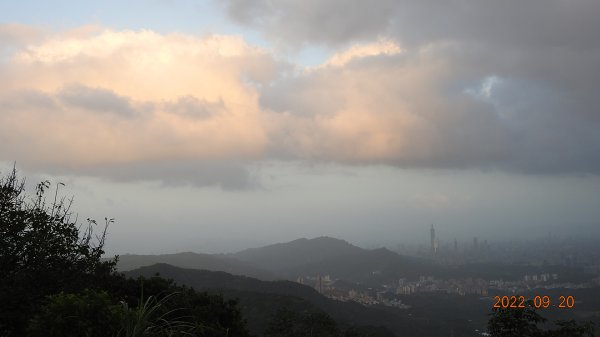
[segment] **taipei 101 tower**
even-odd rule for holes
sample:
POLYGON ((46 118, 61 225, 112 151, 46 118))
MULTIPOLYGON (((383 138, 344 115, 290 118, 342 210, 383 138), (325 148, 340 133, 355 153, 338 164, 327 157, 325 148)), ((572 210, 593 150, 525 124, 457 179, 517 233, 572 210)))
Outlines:
POLYGON ((431 245, 431 254, 434 255, 437 251, 437 243, 435 235, 435 230, 433 225, 432 223, 430 231, 431 245))

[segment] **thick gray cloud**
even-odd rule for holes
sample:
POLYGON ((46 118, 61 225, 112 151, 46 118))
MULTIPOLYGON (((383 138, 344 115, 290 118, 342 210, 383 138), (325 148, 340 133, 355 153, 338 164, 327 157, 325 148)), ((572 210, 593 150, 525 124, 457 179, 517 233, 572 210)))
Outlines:
POLYGON ((455 80, 462 81, 474 73, 524 78, 562 90, 584 94, 594 90, 600 70, 596 60, 600 57, 600 38, 596 35, 600 28, 600 2, 593 0, 535 0, 527 1, 511 0, 505 1, 481 0, 383 0, 366 2, 358 0, 345 1, 339 0, 313 1, 287 0, 283 1, 261 0, 227 0, 224 5, 231 18, 239 22, 262 30, 267 36, 287 44, 320 43, 329 46, 347 45, 356 42, 372 41, 383 35, 392 38, 408 50, 416 50, 420 47, 432 47, 442 44, 455 46, 443 49, 444 57, 452 59, 456 67, 462 67, 455 80))
POLYGON ((314 43, 341 44, 357 40, 374 38, 391 33, 404 43, 426 44, 438 40, 466 40, 495 45, 546 46, 562 46, 574 48, 593 49, 600 44, 595 34, 600 28, 597 16, 600 10, 600 3, 593 0, 535 0, 529 1, 509 0, 505 1, 483 0, 381 0, 374 1, 348 0, 305 1, 296 0, 226 0, 223 4, 231 18, 241 23, 262 29, 266 35, 290 43, 307 42, 314 43))
MULTIPOLYGON (((444 59, 441 71, 433 66, 418 67, 418 63, 435 64, 437 60, 408 52, 397 56, 379 56, 348 64, 341 68, 325 67, 294 78, 289 78, 265 89, 261 98, 262 105, 283 115, 292 116, 305 123, 295 122, 298 127, 306 123, 313 126, 314 134, 321 146, 308 156, 318 160, 337 160, 350 163, 380 162, 402 167, 498 169, 531 173, 600 173, 600 141, 598 113, 592 109, 596 98, 590 96, 588 102, 582 99, 584 92, 573 93, 543 82, 534 82, 515 77, 486 76, 486 72, 472 68, 465 72, 453 59, 444 59), (379 120, 378 126, 371 128, 364 124, 364 136, 345 139, 341 134, 329 135, 318 128, 322 119, 341 117, 350 120, 359 114, 379 120), (384 135, 386 142, 398 145, 388 147, 383 158, 372 156, 360 157, 358 148, 377 135, 384 135), (357 108, 357 114, 347 112, 357 108)), ((306 152, 298 152, 298 143, 278 142, 272 149, 276 155, 295 153, 300 157, 307 156, 306 152)), ((290 128, 280 137, 287 140, 301 138, 294 133, 308 134, 307 130, 290 128)), ((370 148, 372 154, 380 147, 370 148)))
POLYGON ((600 2, 591 0, 477 1, 473 0, 375 1, 314 1, 228 0, 223 7, 234 21, 262 30, 268 38, 289 45, 320 44, 334 48, 365 43, 385 37, 394 41, 404 50, 399 55, 358 58, 340 68, 326 67, 294 77, 286 77, 264 91, 260 101, 264 107, 302 117, 306 120, 332 115, 347 108, 348 102, 358 94, 370 102, 361 110, 393 125, 394 116, 412 116, 418 120, 417 127, 406 128, 396 124, 395 133, 405 141, 409 138, 416 140, 382 161, 404 167, 465 167, 496 168, 528 172, 583 172, 596 174, 600 172, 600 137, 597 131, 600 126, 600 99, 596 92, 600 75, 600 40, 595 32, 600 31, 600 2))
POLYGON ((263 29, 266 35, 272 38, 290 43, 307 42, 338 43, 359 38, 368 39, 386 29, 389 25, 390 17, 396 9, 396 1, 386 0, 375 3, 366 1, 346 1, 340 0, 326 1, 310 0, 306 1, 234 0, 227 0, 219 4, 225 6, 228 13, 233 19, 241 23, 263 29))

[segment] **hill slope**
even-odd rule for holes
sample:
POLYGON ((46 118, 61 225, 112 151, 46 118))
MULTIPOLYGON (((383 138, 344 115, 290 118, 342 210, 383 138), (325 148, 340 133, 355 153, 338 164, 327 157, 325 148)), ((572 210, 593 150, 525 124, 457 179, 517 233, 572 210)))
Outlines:
POLYGON ((312 239, 301 238, 287 243, 280 243, 257 248, 246 249, 237 253, 226 255, 242 261, 249 262, 266 269, 271 270, 279 270, 291 268, 298 266, 321 261, 327 259, 345 256, 359 253, 363 250, 345 241, 328 237, 319 237, 312 239))
POLYGON ((188 252, 184 253, 157 255, 121 255, 118 260, 117 269, 122 272, 131 270, 145 266, 153 265, 159 263, 164 263, 183 268, 211 270, 212 271, 221 271, 236 275, 242 275, 264 280, 273 280, 278 278, 273 273, 251 265, 250 263, 240 261, 221 255, 202 254, 188 252))
POLYGON ((304 276, 327 275, 348 281, 365 283, 374 282, 396 282, 400 277, 415 278, 421 275, 439 275, 444 271, 440 268, 427 261, 400 255, 384 248, 368 250, 354 246, 345 241, 327 237, 322 237, 313 239, 301 239, 259 248, 248 249, 228 256, 260 267, 287 278, 294 280, 298 277, 304 276))

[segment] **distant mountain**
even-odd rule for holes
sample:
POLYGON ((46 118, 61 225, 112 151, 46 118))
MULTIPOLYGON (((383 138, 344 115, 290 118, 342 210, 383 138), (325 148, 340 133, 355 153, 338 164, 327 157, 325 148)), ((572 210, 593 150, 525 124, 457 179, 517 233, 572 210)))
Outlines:
POLYGON ((132 255, 128 254, 119 256, 117 268, 121 272, 130 270, 159 263, 164 263, 183 268, 211 270, 212 271, 221 271, 236 275, 242 275, 252 277, 263 280, 273 280, 278 278, 273 273, 257 267, 252 266, 250 263, 237 260, 221 255, 202 254, 186 252, 184 253, 157 255, 132 255))
POLYGON ((440 268, 427 261, 399 255, 384 248, 372 250, 363 249, 345 241, 329 237, 319 237, 312 239, 304 238, 285 243, 280 243, 258 248, 247 249, 234 254, 214 254, 182 253, 158 255, 120 255, 117 267, 120 272, 158 263, 164 263, 183 268, 221 271, 236 275, 241 275, 263 280, 289 279, 294 281, 299 277, 322 275, 328 275, 351 282, 379 284, 386 282, 394 282, 403 277, 415 278, 421 275, 439 275, 440 268))
POLYGON ((444 272, 442 268, 433 264, 429 261, 400 255, 384 248, 368 250, 357 247, 345 241, 328 237, 320 237, 313 239, 300 239, 286 243, 282 243, 259 248, 248 249, 234 254, 226 255, 241 261, 247 262, 292 280, 305 276, 327 275, 348 281, 372 283, 391 282, 403 277, 408 278, 415 278, 421 275, 438 275, 444 272))
POLYGON ((179 284, 190 286, 197 290, 223 294, 227 298, 237 298, 244 316, 248 321, 248 325, 253 333, 262 334, 270 318, 278 308, 286 307, 299 312, 306 311, 321 310, 327 313, 342 326, 368 326, 385 328, 373 328, 373 337, 384 336, 393 336, 393 332, 401 336, 443 336, 446 331, 446 327, 443 323, 436 324, 412 317, 409 311, 385 307, 367 307, 354 302, 341 302, 330 299, 320 294, 313 288, 289 281, 264 281, 242 276, 237 276, 222 272, 216 272, 178 268, 167 264, 157 264, 126 272, 127 276, 136 277, 140 276, 149 277, 159 274, 162 278, 172 279, 179 284))
POLYGON ((360 248, 352 245, 345 241, 329 237, 317 237, 319 238, 309 239, 304 238, 285 243, 280 243, 258 248, 247 249, 237 253, 227 255, 239 260, 249 262, 268 270, 284 270, 299 266, 322 261, 328 259, 357 254, 364 251, 360 248))

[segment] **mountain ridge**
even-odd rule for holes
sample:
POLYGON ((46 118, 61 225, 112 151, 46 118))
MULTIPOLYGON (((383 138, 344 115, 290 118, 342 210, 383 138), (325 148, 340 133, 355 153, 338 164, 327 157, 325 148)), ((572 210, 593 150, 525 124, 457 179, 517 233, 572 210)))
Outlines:
POLYGON ((400 255, 386 248, 366 249, 353 245, 344 240, 326 236, 321 236, 312 239, 300 238, 292 241, 245 249, 235 253, 221 254, 206 254, 189 252, 158 255, 141 255, 129 254, 120 256, 117 267, 121 272, 159 263, 164 263, 183 268, 218 271, 247 276, 262 280, 275 280, 280 279, 295 280, 301 277, 321 275, 329 275, 334 278, 356 283, 396 282, 400 278, 415 278, 421 275, 437 275, 444 269, 426 260, 400 255))
POLYGON ((250 263, 241 261, 228 257, 219 255, 189 252, 182 252, 182 253, 151 255, 127 254, 118 256, 117 269, 121 272, 127 271, 159 263, 164 263, 182 268, 199 269, 214 271, 221 271, 237 275, 242 275, 256 278, 262 280, 274 280, 279 278, 273 273, 255 266, 250 263))
POLYGON ((355 246, 343 240, 329 237, 318 237, 313 239, 302 238, 285 243, 281 243, 243 250, 239 252, 227 255, 241 261, 246 262, 279 275, 285 278, 294 280, 299 277, 323 275, 330 275, 334 278, 343 279, 347 281, 366 283, 373 282, 376 277, 378 282, 396 282, 400 278, 415 278, 422 275, 433 275, 441 273, 443 268, 423 259, 400 255, 386 248, 366 249, 355 246))
POLYGON ((260 247, 247 249, 226 255, 241 261, 250 262, 263 267, 267 266, 269 270, 274 270, 287 267, 291 267, 328 258, 358 253, 365 250, 343 240, 326 236, 321 236, 312 239, 302 238, 294 240, 288 242, 278 243, 260 247))

